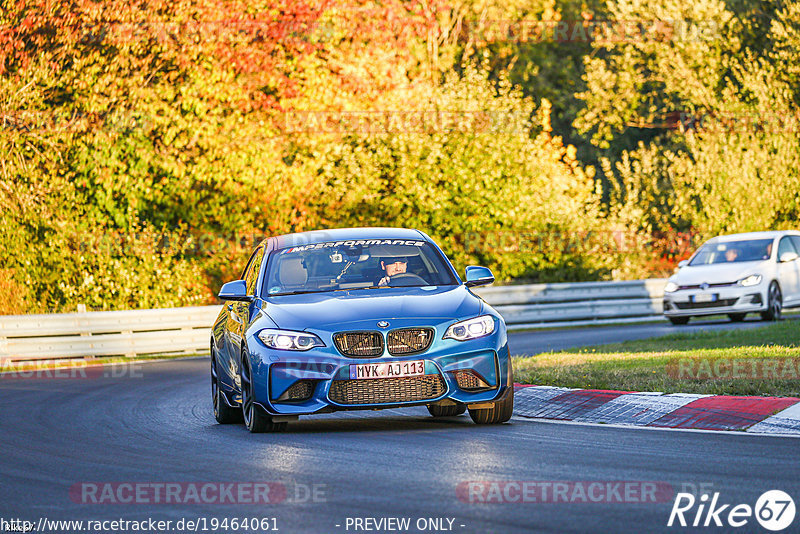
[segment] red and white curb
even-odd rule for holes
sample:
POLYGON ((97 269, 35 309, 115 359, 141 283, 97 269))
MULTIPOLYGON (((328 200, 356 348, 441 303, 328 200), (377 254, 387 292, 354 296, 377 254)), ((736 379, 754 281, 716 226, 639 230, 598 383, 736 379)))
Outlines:
POLYGON ((800 398, 790 397, 762 397, 705 395, 677 393, 673 394, 603 390, 576 389, 516 384, 514 413, 520 417, 668 428, 719 430, 738 430, 752 433, 800 435, 800 398))

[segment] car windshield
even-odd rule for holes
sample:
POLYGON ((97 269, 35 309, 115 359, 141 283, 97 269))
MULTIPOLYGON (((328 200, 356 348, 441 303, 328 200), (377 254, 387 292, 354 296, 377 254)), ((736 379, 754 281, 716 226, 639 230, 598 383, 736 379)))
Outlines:
POLYGON ((357 289, 379 289, 400 286, 411 287, 454 285, 458 283, 445 259, 435 248, 425 241, 388 239, 373 239, 315 243, 276 250, 270 254, 265 281, 265 294, 269 296, 357 289))
POLYGON ((760 261, 768 259, 771 255, 773 243, 773 239, 761 239, 757 240, 730 241, 726 242, 708 243, 702 246, 691 261, 689 265, 693 266, 754 261, 760 261))

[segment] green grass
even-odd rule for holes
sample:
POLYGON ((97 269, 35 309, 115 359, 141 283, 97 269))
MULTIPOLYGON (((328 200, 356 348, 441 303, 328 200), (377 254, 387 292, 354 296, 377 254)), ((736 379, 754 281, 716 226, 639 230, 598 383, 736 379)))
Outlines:
POLYGON ((651 391, 733 395, 800 396, 800 327, 796 321, 783 321, 762 328, 721 331, 705 331, 689 333, 678 333, 658 338, 595 346, 573 351, 552 352, 532 356, 515 356, 514 362, 516 382, 576 388, 607 389, 634 391, 651 391))
MULTIPOLYGON (((648 318, 643 318, 639 321, 611 321, 607 323, 592 322, 588 324, 568 324, 557 326, 546 326, 546 322, 534 327, 522 328, 513 330, 514 333, 523 332, 535 332, 595 328, 615 327, 622 326, 636 326, 648 324, 666 324, 666 319, 660 316, 652 317, 648 318)), ((789 309, 782 312, 783 317, 789 319, 796 318, 800 318, 800 310, 796 309, 789 309)), ((723 314, 707 316, 694 320, 706 320, 710 319, 727 320, 727 315, 723 314)))

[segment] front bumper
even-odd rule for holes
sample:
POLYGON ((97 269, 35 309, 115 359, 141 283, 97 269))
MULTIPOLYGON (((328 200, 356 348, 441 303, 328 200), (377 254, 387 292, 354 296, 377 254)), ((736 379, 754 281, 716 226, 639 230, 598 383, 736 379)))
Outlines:
POLYGON ((681 290, 665 294, 664 299, 664 316, 669 317, 704 316, 722 314, 760 312, 767 309, 767 284, 762 283, 755 286, 748 287, 734 286, 717 288, 681 290))
POLYGON ((510 358, 504 329, 484 338, 462 342, 437 339, 425 353, 399 357, 386 354, 375 358, 353 358, 342 356, 332 347, 296 352, 272 350, 260 345, 251 351, 256 401, 268 414, 294 416, 344 410, 377 409, 438 403, 458 402, 467 404, 491 402, 501 398, 510 387, 509 364, 510 358), (407 378, 350 379, 350 364, 398 362, 422 360, 426 363, 424 378, 411 377, 407 378), (485 384, 481 389, 464 389, 463 371, 477 375, 485 384), (308 397, 298 401, 288 398, 291 388, 299 386, 304 382, 301 389, 308 397))

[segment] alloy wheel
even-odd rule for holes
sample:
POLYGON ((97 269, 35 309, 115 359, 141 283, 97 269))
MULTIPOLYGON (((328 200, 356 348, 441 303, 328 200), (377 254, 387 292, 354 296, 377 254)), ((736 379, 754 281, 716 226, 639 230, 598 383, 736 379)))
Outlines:
POLYGON ((252 389, 252 382, 247 365, 242 365, 241 375, 242 389, 242 403, 243 415, 245 423, 248 428, 252 427, 255 408, 252 389))
POLYGON ((773 281, 769 287, 767 298, 767 309, 761 313, 762 320, 767 321, 775 321, 780 320, 782 311, 782 294, 779 285, 773 281))
POLYGON ((782 297, 781 292, 777 284, 773 284, 770 289, 770 296, 769 300, 771 304, 771 314, 774 320, 779 320, 781 315, 782 309, 782 297))
POLYGON ((212 351, 211 358, 211 379, 212 395, 213 409, 215 417, 219 418, 219 392, 218 377, 216 367, 216 357, 212 351))

